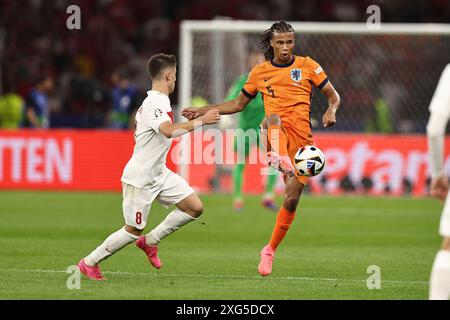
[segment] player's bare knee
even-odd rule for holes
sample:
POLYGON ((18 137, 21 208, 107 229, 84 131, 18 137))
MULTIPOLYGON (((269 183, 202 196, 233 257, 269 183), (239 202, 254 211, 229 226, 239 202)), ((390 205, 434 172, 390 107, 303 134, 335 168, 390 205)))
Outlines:
POLYGON ((143 232, 143 230, 139 229, 138 229, 135 227, 129 225, 125 225, 125 230, 129 233, 135 236, 140 236, 143 232))
POLYGON ((200 201, 198 201, 190 206, 186 211, 188 214, 195 218, 199 217, 203 213, 204 209, 203 203, 200 201))
POLYGON ((176 205, 180 210, 186 213, 195 218, 199 216, 203 213, 203 204, 199 197, 194 193, 189 196, 180 202, 176 205))
POLYGON ((204 208, 203 204, 201 201, 196 207, 194 211, 194 213, 195 213, 197 217, 203 214, 204 208))
POLYGON ((277 125, 277 126, 281 125, 281 120, 279 116, 280 115, 274 114, 272 114, 267 117, 268 126, 269 125, 277 125))

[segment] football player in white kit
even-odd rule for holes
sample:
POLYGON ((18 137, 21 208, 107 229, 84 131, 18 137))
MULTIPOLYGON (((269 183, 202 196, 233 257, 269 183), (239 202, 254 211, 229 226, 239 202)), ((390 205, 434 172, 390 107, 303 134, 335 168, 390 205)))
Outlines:
POLYGON ((431 273, 429 298, 432 300, 447 300, 450 296, 450 193, 448 193, 449 183, 443 164, 444 154, 445 129, 450 116, 450 64, 448 64, 442 74, 430 105, 430 116, 427 127, 428 145, 430 156, 430 164, 432 180, 431 183, 431 194, 445 201, 445 203, 440 223, 440 233, 444 238, 441 248, 435 258, 431 273))
POLYGON ((129 244, 136 241, 136 246, 144 251, 151 265, 159 269, 162 264, 157 254, 158 243, 164 238, 184 225, 196 219, 203 213, 203 204, 192 188, 177 174, 166 168, 166 159, 173 137, 179 136, 203 125, 218 123, 220 116, 217 110, 212 110, 199 119, 181 123, 172 123, 170 116, 171 108, 168 95, 174 91, 176 79, 176 57, 172 55, 158 54, 151 57, 148 63, 148 68, 152 81, 152 89, 138 110, 136 118, 135 145, 133 155, 126 165, 121 179, 123 192, 123 213, 125 220, 125 226, 109 236, 104 242, 79 262, 78 266, 81 272, 91 279, 98 280, 104 280, 99 267, 99 263, 129 244), (145 236, 141 236, 146 225, 150 208, 155 199, 165 206, 173 205, 177 206, 161 223, 145 236))

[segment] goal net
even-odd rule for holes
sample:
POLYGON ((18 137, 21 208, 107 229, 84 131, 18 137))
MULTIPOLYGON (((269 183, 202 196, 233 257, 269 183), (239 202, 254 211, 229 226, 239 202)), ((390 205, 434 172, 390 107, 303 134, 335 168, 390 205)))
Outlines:
MULTIPOLYGON (((441 73, 450 60, 450 25, 428 24, 382 24, 380 29, 370 29, 363 23, 291 23, 296 33, 296 46, 294 54, 311 57, 320 63, 342 98, 342 104, 338 114, 338 124, 330 129, 324 129, 320 124, 322 115, 328 104, 323 95, 313 91, 311 114, 314 135, 322 131, 353 135, 383 134, 398 136, 424 134, 428 118, 428 107, 441 73)), ((246 71, 247 54, 254 48, 259 48, 260 34, 271 26, 272 22, 248 21, 212 20, 214 21, 184 21, 181 26, 180 80, 179 103, 182 107, 194 104, 215 103, 223 101, 230 87, 236 78, 246 71)), ((402 168, 403 172, 396 183, 403 187, 394 186, 398 190, 403 190, 408 170, 402 168)), ((378 188, 389 190, 393 186, 384 184, 378 188)), ((225 126, 232 127, 235 123, 226 121, 225 126)), ((353 185, 361 185, 361 177, 357 177, 358 181, 353 185)), ((187 170, 187 166, 181 166, 182 173, 187 170)), ((342 179, 338 179, 335 184, 342 185, 342 179)), ((403 159, 409 155, 403 154, 403 159)))

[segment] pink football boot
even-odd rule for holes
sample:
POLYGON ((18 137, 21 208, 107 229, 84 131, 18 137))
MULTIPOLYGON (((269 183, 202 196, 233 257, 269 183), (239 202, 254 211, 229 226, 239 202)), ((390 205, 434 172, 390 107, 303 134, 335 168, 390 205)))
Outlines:
POLYGON ((242 211, 243 207, 243 200, 239 199, 235 199, 233 202, 233 209, 236 211, 242 211))
POLYGON ((98 266, 88 266, 84 261, 84 259, 81 259, 78 265, 78 269, 79 268, 81 273, 82 273, 90 279, 93 280, 106 280, 106 278, 104 278, 98 266))
POLYGON ((161 261, 158 256, 157 253, 158 249, 157 246, 150 246, 146 243, 145 238, 145 236, 141 236, 136 242, 136 246, 141 249, 145 252, 149 261, 151 265, 157 269, 160 269, 162 265, 161 261))
POLYGON ((276 204, 274 200, 272 199, 264 199, 262 202, 262 206, 263 206, 268 209, 272 211, 278 212, 279 208, 276 204))
POLYGON ((260 253, 261 259, 258 267, 258 271, 262 276, 266 276, 272 273, 272 265, 275 252, 274 251, 270 245, 266 245, 261 251, 260 253))

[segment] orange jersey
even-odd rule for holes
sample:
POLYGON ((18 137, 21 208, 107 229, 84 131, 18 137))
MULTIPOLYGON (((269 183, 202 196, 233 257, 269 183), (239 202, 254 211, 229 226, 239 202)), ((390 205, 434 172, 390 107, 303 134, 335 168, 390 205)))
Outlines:
POLYGON ((250 73, 242 92, 250 98, 254 98, 259 90, 262 94, 266 116, 273 114, 279 115, 281 119, 282 125, 285 129, 287 134, 298 140, 299 144, 313 144, 310 119, 310 110, 313 85, 321 89, 328 81, 327 75, 318 63, 309 57, 294 56, 290 63, 282 65, 277 64, 272 61, 266 61, 254 67, 250 73))

